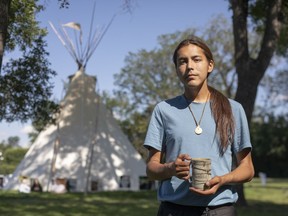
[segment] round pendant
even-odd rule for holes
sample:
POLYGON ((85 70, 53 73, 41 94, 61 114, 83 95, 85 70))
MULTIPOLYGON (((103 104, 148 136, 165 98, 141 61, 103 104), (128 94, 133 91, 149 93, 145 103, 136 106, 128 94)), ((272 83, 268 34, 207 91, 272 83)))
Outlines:
POLYGON ((196 130, 194 130, 197 135, 200 135, 202 133, 202 129, 199 125, 194 129, 196 130))

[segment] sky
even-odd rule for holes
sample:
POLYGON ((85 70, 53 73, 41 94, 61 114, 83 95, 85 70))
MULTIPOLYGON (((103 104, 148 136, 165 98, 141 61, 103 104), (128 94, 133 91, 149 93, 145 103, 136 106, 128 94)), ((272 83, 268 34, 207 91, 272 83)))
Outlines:
MULTIPOLYGON (((57 75, 52 80, 54 87, 52 99, 60 101, 63 97, 63 83, 68 81, 68 76, 73 75, 77 70, 77 65, 59 40, 49 24, 50 21, 58 30, 62 24, 70 22, 76 22, 80 24, 83 32, 83 43, 86 44, 88 38, 94 4, 95 4, 95 16, 93 22, 93 30, 100 30, 107 26, 113 15, 117 14, 114 20, 89 61, 86 67, 86 73, 97 77, 98 83, 97 87, 101 92, 105 90, 112 94, 115 87, 113 75, 119 73, 125 65, 124 59, 129 52, 136 53, 142 49, 149 51, 157 47, 157 37, 161 35, 174 33, 177 31, 183 31, 189 28, 199 28, 204 27, 217 15, 222 14, 230 20, 233 13, 228 10, 228 0, 134 0, 133 12, 129 13, 119 13, 123 0, 70 0, 70 5, 68 9, 59 9, 58 0, 46 0, 46 10, 40 13, 36 18, 40 22, 42 27, 46 27, 48 31, 48 35, 46 39, 48 45, 46 50, 50 53, 49 58, 52 69, 56 71, 57 75)), ((0 141, 5 140, 11 136, 16 136, 20 137, 20 145, 24 147, 28 146, 29 140, 27 134, 32 129, 29 123, 23 124, 19 122, 8 123, 0 122, 0 141)), ((73 40, 74 34, 69 34, 73 40)))

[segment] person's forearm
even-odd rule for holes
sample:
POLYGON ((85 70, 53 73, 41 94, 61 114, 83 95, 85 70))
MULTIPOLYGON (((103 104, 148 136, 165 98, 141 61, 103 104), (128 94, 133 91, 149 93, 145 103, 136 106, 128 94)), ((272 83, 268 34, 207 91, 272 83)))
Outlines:
POLYGON ((149 162, 148 162, 146 170, 147 175, 150 180, 161 180, 168 179, 175 175, 175 166, 173 162, 161 164, 159 162, 151 161, 149 162))
POLYGON ((229 173, 223 176, 222 177, 222 181, 223 185, 228 184, 236 184, 248 182, 252 180, 254 176, 254 170, 253 165, 249 163, 250 164, 243 164, 239 165, 236 169, 229 173))

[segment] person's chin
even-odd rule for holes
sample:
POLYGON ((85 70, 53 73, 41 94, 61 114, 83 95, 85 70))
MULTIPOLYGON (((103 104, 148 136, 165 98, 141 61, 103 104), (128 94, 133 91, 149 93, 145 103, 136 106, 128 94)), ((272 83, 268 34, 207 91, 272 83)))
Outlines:
POLYGON ((199 83, 195 81, 191 81, 186 84, 187 88, 192 89, 199 87, 199 83))

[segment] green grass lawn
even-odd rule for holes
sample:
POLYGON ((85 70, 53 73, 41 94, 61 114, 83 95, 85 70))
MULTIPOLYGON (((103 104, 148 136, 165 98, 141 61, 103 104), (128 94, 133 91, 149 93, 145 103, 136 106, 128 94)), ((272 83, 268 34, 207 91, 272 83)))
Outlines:
POLYGON ((248 207, 237 207, 240 216, 269 216, 267 215, 274 216, 281 216, 288 215, 288 179, 268 179, 266 186, 262 186, 259 179, 255 178, 252 182, 245 184, 245 195, 248 202, 248 207))
MULTIPOLYGON (((122 191, 114 192, 100 192, 86 195, 79 193, 56 194, 46 193, 39 193, 21 194, 14 192, 0 191, 0 216, 74 216, 87 215, 108 216, 112 215, 121 216, 152 216, 156 214, 159 204, 157 200, 155 191, 127 192, 122 191)), ((267 186, 262 186, 259 179, 255 178, 252 182, 245 184, 245 195, 249 205, 248 207, 237 207, 238 216, 253 216, 257 215, 266 216, 278 216, 287 215, 288 209, 288 179, 268 179, 267 186)))

